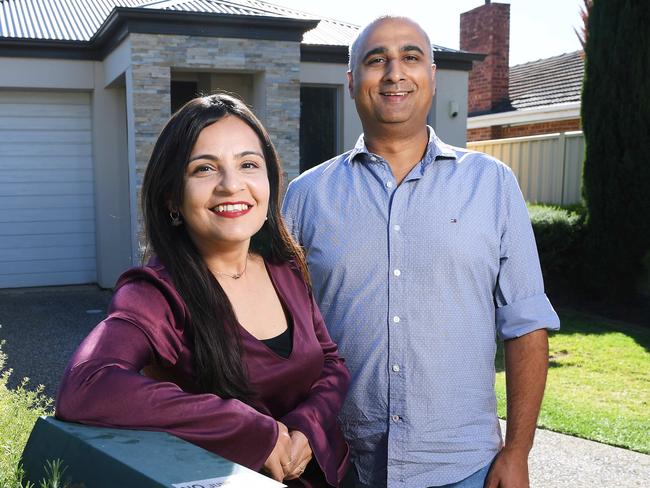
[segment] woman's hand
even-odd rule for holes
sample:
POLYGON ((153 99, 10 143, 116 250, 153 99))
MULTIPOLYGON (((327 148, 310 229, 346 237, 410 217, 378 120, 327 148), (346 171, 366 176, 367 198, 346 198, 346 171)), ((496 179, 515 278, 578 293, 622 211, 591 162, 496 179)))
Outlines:
POLYGON ((286 426, 282 422, 277 422, 278 426, 278 437, 274 448, 264 464, 263 469, 270 474, 272 478, 280 483, 285 477, 286 471, 292 469, 293 465, 292 460, 292 439, 289 434, 286 426))
POLYGON ((289 433, 291 440, 291 458, 292 462, 288 469, 285 468, 285 480, 291 480, 299 478, 305 470, 307 465, 312 458, 312 452, 307 438, 302 432, 293 430, 289 433))

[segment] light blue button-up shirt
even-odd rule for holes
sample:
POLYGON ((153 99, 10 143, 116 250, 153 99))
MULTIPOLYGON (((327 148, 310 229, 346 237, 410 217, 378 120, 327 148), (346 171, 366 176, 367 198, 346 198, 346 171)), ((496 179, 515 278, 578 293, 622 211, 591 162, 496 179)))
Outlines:
POLYGON ((494 391, 496 338, 511 339, 541 328, 559 329, 559 319, 545 295, 536 246, 526 206, 513 173, 507 166, 487 155, 445 145, 429 127, 430 140, 424 157, 398 185, 386 160, 367 151, 362 135, 353 150, 308 171, 290 183, 282 209, 289 229, 306 250, 314 291, 327 326, 353 376, 350 391, 340 416, 362 482, 373 487, 426 487, 459 481, 488 464, 502 446, 494 391))

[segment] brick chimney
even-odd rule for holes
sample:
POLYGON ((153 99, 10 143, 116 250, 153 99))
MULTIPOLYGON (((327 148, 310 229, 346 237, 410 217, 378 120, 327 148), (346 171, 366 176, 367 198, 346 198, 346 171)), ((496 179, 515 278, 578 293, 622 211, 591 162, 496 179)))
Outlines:
POLYGON ((460 18, 460 50, 488 54, 482 62, 475 62, 469 78, 468 114, 473 115, 489 112, 509 104, 509 43, 510 5, 501 3, 491 3, 487 0, 485 4, 462 14, 460 18))

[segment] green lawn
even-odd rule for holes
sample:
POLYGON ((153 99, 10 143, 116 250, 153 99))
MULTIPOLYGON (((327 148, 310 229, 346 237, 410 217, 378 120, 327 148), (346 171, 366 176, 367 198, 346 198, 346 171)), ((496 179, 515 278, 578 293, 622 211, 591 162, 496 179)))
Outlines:
MULTIPOLYGON (((550 364, 545 396, 539 421, 539 427, 634 450, 650 454, 650 329, 606 320, 572 312, 560 313, 562 321, 561 331, 550 335, 550 364)), ((499 416, 505 418, 505 378, 501 349, 497 358, 497 382, 496 386, 499 416)))

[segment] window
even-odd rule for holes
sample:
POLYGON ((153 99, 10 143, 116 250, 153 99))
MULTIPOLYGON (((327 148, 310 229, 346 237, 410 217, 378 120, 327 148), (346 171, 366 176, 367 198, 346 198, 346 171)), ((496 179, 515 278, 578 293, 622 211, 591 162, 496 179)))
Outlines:
POLYGON ((339 153, 339 86, 318 86, 302 85, 300 95, 301 112, 300 117, 300 173, 333 157, 339 153))
POLYGON ((198 83, 194 81, 174 81, 172 80, 170 85, 171 107, 171 113, 174 113, 186 103, 194 98, 198 96, 198 83))

